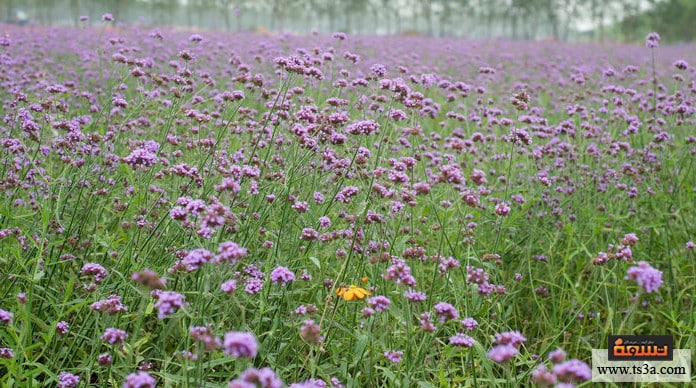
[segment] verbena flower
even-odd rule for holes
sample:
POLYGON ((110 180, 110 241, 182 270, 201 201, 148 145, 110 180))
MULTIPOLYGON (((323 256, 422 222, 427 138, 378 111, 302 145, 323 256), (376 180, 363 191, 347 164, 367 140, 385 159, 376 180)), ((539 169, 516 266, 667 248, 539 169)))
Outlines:
POLYGON ((402 361, 403 355, 403 351, 386 351, 385 350, 384 355, 387 359, 393 363, 398 363, 402 361))
POLYGON ((302 339, 306 342, 310 344, 315 345, 322 341, 322 337, 320 334, 320 328, 313 320, 309 319, 305 320, 300 328, 300 335, 302 339))
POLYGON ((144 371, 139 371, 134 373, 127 375, 124 383, 122 388, 154 388, 156 385, 156 379, 146 372, 144 371))
POLYGON ((633 266, 628 269, 624 280, 635 280, 648 294, 658 290, 663 282, 662 277, 662 272, 654 268, 648 263, 644 261, 640 261, 637 266, 633 266))
POLYGON ((474 342, 475 342, 473 338, 463 333, 458 333, 454 336, 449 338, 449 343, 456 346, 470 347, 473 346, 474 342))
POLYGON ((436 313, 439 317, 440 323, 443 323, 448 320, 457 319, 459 315, 455 307, 448 303, 444 302, 440 302, 434 305, 434 309, 436 313))
POLYGON ((101 284, 103 280, 108 276, 108 271, 102 266, 96 263, 87 263, 83 265, 81 271, 80 269, 80 274, 84 276, 93 277, 93 281, 97 284, 101 284))
POLYGON ((123 330, 118 329, 114 328, 107 328, 104 333, 100 338, 101 340, 110 344, 115 344, 121 346, 127 337, 128 339, 128 334, 123 330))
POLYGON ((222 291, 229 294, 233 293, 236 289, 236 280, 232 279, 229 280, 222 283, 220 287, 222 291))
POLYGON ((0 348, 0 358, 10 359, 15 357, 13 350, 10 348, 0 348))
POLYGON ((589 380, 592 378, 592 372, 590 368, 586 363, 576 359, 573 359, 557 364, 552 367, 552 371, 556 376, 559 381, 570 383, 581 382, 589 380))
POLYGON ((65 372, 61 372, 58 376, 58 381, 57 388, 71 388, 77 386, 80 380, 79 376, 71 373, 65 372))
POLYGON ((559 348, 549 353, 549 359, 552 363, 556 364, 564 361, 567 355, 567 353, 562 349, 559 348))
POLYGON ((282 380, 277 376, 273 370, 269 368, 257 369, 252 367, 243 372, 240 377, 229 382, 228 388, 254 388, 258 387, 265 388, 282 388, 283 386, 282 380))
POLYGON ((537 385, 544 387, 551 386, 555 384, 557 380, 555 375, 548 370, 545 365, 541 364, 532 372, 532 381, 537 385))
POLYGON ((8 325, 10 325, 12 322, 13 317, 13 313, 10 312, 0 308, 0 322, 2 322, 8 325))
POLYGON ((295 274, 286 267, 278 266, 271 272, 270 277, 271 281, 275 284, 280 284, 284 285, 291 282, 295 280, 295 274))
POLYGON ((478 323, 474 318, 468 317, 461 321, 461 325, 469 331, 473 331, 474 330, 478 327, 478 323))
POLYGON ((490 359, 498 363, 502 363, 507 361, 519 353, 517 347, 507 344, 502 345, 498 345, 492 348, 487 354, 490 359))
POLYGON ((367 299, 368 304, 378 312, 383 311, 388 309, 391 302, 390 301, 387 297, 380 295, 372 297, 371 297, 367 299))
POLYGON ((113 360, 112 356, 108 353, 103 353, 98 356, 97 359, 98 364, 102 366, 108 366, 112 364, 113 360))
POLYGON ((158 318, 162 319, 176 312, 180 308, 184 307, 186 304, 184 295, 171 291, 162 291, 155 294, 157 299, 154 306, 158 311, 158 318))
POLYGON ((258 347, 258 344, 254 335, 248 332, 227 332, 224 337, 223 348, 226 355, 230 355, 236 357, 247 357, 252 358, 256 356, 258 347))
POLYGON ((61 321, 56 324, 56 332, 63 336, 67 334, 69 330, 69 326, 68 322, 62 321, 61 321))
POLYGON ((110 295, 107 299, 95 302, 90 306, 93 310, 108 313, 109 315, 113 315, 122 312, 126 312, 129 308, 121 303, 121 297, 117 295, 110 295))
POLYGON ((650 32, 646 37, 646 46, 649 48, 657 48, 659 45, 660 39, 660 35, 656 32, 650 32))

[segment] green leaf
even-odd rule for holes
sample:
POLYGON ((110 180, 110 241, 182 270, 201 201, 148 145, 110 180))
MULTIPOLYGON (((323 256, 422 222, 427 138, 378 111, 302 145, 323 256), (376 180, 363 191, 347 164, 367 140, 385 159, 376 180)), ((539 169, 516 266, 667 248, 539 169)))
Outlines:
POLYGON ((321 269, 321 264, 318 258, 317 258, 313 256, 309 256, 309 260, 319 269, 321 269))

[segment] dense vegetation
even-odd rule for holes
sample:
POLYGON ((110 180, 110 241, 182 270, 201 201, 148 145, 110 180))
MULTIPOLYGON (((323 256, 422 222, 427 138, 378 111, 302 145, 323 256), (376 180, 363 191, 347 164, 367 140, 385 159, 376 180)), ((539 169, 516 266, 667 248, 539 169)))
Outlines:
POLYGON ((28 29, 5 27, 0 40, 0 155, 0 384, 7 386, 194 386, 276 386, 298 382, 296 386, 346 385, 352 387, 581 384, 589 378, 590 349, 605 348, 608 334, 671 334, 678 349, 694 344, 696 267, 694 247, 696 165, 694 48, 660 47, 654 34, 646 46, 596 45, 392 37, 197 34, 133 29, 28 29))

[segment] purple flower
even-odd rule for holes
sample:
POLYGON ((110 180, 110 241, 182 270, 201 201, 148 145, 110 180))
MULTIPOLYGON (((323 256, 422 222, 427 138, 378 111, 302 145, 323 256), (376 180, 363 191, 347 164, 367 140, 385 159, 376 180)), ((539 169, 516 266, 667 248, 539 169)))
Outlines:
POLYGON ((316 241, 319 237, 319 233, 315 230, 311 228, 303 228, 300 239, 304 241, 316 241))
POLYGON ((140 371, 127 375, 124 383, 123 388, 154 388, 156 384, 156 379, 147 373, 148 372, 141 371, 140 371))
POLYGON ((543 387, 547 386, 551 386, 556 383, 556 377, 553 373, 549 372, 545 365, 541 364, 532 372, 532 380, 535 384, 543 387))
POLYGON ((197 248, 199 249, 194 249, 187 253, 185 257, 181 261, 184 266, 188 272, 193 272, 199 269, 207 263, 212 262, 214 258, 213 254, 209 251, 202 248, 197 248))
POLYGON ((656 32, 650 32, 646 37, 646 46, 649 48, 656 48, 659 46, 660 38, 659 34, 656 32))
POLYGON ((567 353, 562 349, 559 348, 549 353, 549 359, 552 363, 556 364, 564 361, 567 355, 567 353))
POLYGON ((499 333, 495 335, 494 343, 498 345, 509 345, 517 347, 526 341, 526 338, 518 331, 509 331, 507 332, 499 333))
POLYGON ((156 148, 152 147, 138 148, 134 149, 130 154, 122 159, 123 161, 134 169, 141 167, 147 168, 153 166, 157 161, 157 149, 159 148, 159 144, 152 142, 157 146, 156 148))
POLYGON ((184 295, 171 291, 162 291, 157 293, 156 294, 157 302, 155 302, 155 306, 158 310, 158 318, 162 319, 175 312, 186 304, 184 295))
POLYGON ((107 366, 112 364, 113 360, 112 356, 108 353, 103 353, 98 356, 97 359, 98 364, 102 366, 107 366))
POLYGON ((476 329, 478 325, 478 323, 474 318, 468 317, 461 321, 461 325, 469 331, 472 331, 476 329))
POLYGON ((332 38, 339 40, 346 40, 347 36, 346 33, 340 32, 335 32, 332 34, 332 38))
POLYGON ((498 203, 495 207, 495 213, 500 216, 507 216, 509 213, 511 209, 509 205, 505 202, 500 202, 502 203, 498 203))
POLYGON ((663 282, 662 277, 662 272, 654 268, 648 263, 644 261, 640 261, 637 266, 633 266, 628 269, 624 280, 636 280, 639 285, 648 293, 651 293, 658 290, 663 282))
POLYGON ((302 339, 306 342, 310 344, 315 345, 322 341, 322 337, 320 334, 320 326, 315 323, 312 319, 305 320, 300 328, 300 335, 302 339))
POLYGON ((336 200, 343 203, 348 203, 353 199, 351 198, 358 194, 359 189, 357 187, 353 186, 348 186, 344 188, 340 191, 340 192, 336 194, 336 200))
POLYGON ((319 224, 321 229, 327 229, 331 226, 331 222, 330 218, 326 216, 323 216, 319 218, 319 224))
POLYGON ((222 291, 229 294, 233 293, 236 289, 236 280, 232 279, 221 284, 221 287, 220 287, 222 291))
POLYGON ((10 359, 15 357, 15 356, 12 349, 10 348, 0 348, 0 358, 10 359))
POLYGON ((0 322, 2 322, 8 325, 10 325, 12 322, 13 317, 13 313, 10 312, 0 308, 0 322))
POLYGON ((440 324, 445 322, 445 321, 453 319, 458 319, 459 315, 455 307, 448 303, 444 302, 438 302, 434 307, 436 313, 439 317, 440 324))
POLYGON ((554 365, 552 369, 553 373, 557 376, 558 380, 569 383, 574 382, 580 382, 589 380, 592 376, 592 372, 590 368, 586 363, 576 359, 570 359, 568 361, 554 365))
POLYGON ((280 284, 284 285, 295 280, 295 274, 286 267, 278 266, 271 272, 270 277, 271 281, 275 284, 282 283, 280 284))
POLYGON ((388 309, 391 302, 390 301, 387 297, 380 295, 372 297, 371 297, 367 299, 367 303, 378 312, 383 311, 388 309))
POLYGON ((279 388, 283 387, 282 381, 275 373, 272 369, 266 367, 260 370, 254 368, 250 368, 243 372, 240 377, 229 382, 228 388, 254 388, 258 387, 265 388, 279 388))
POLYGON ((106 13, 102 15, 102 20, 105 21, 109 22, 114 20, 113 15, 110 13, 106 13))
POLYGON ((677 60, 673 65, 678 69, 682 70, 686 70, 688 68, 688 64, 686 61, 682 60, 677 60))
POLYGON ((388 268, 383 276, 384 280, 394 280, 396 284, 404 284, 410 286, 416 286, 416 280, 411 274, 411 270, 404 260, 396 258, 392 258, 392 265, 388 268))
POLYGON ((319 204, 323 203, 324 202, 324 198, 322 194, 319 192, 314 192, 313 195, 313 197, 316 203, 319 204))
POLYGON ((110 316, 120 312, 125 312, 128 310, 126 306, 121 303, 121 297, 117 295, 110 295, 107 299, 95 302, 91 306, 92 309, 96 311, 107 312, 110 316))
POLYGON ((498 345, 492 348, 487 354, 490 359, 498 363, 502 363, 507 361, 513 357, 518 354, 518 348, 512 345, 507 344, 503 345, 498 345))
POLYGON ((473 338, 463 333, 458 333, 454 336, 449 338, 449 343, 456 346, 470 347, 473 346, 474 342, 475 342, 473 338))
POLYGON ((189 328, 189 332, 192 338, 199 341, 203 342, 206 350, 211 351, 221 346, 222 345, 220 339, 213 334, 211 324, 206 326, 193 326, 189 328))
POLYGON ((83 265, 83 266, 80 272, 81 275, 86 276, 93 276, 94 280, 94 283, 99 284, 108 276, 108 273, 104 267, 96 263, 87 263, 83 265))
POLYGON ((222 262, 226 262, 233 266, 237 261, 247 254, 247 249, 240 246, 233 242, 229 241, 220 244, 218 250, 218 255, 216 255, 214 260, 219 263, 222 262))
POLYGON ((420 324, 421 329, 427 332, 433 332, 437 330, 437 328, 433 323, 432 321, 430 312, 425 312, 420 315, 419 325, 420 324))
POLYGON ((69 330, 69 326, 68 322, 62 321, 61 321, 57 323, 56 328, 56 332, 63 336, 67 334, 69 330))
POLYGON ((245 290, 248 294, 253 295, 259 292, 263 287, 263 281, 260 279, 253 277, 248 279, 245 286, 245 290))
POLYGON ((688 241, 686 244, 686 249, 693 250, 695 247, 696 249, 696 244, 692 241, 688 241))
POLYGON ((107 328, 104 333, 100 338, 103 341, 113 345, 114 344, 121 346, 125 340, 129 336, 126 332, 122 330, 114 328, 107 328))
POLYGON ((71 388, 77 386, 80 380, 79 376, 66 372, 61 372, 58 376, 58 381, 57 388, 71 388))
POLYGON ((403 297, 413 302, 421 302, 425 301, 427 296, 424 292, 421 292, 413 290, 408 290, 404 292, 403 297))
POLYGON ((223 347, 226 355, 230 355, 236 357, 255 357, 257 353, 258 344, 254 335, 248 332, 227 332, 224 337, 223 347))
POLYGON ((403 351, 386 351, 385 350, 384 355, 387 359, 393 363, 398 363, 402 360, 403 356, 403 351))
POLYGON ((370 120, 365 120, 363 121, 357 121, 349 125, 346 129, 349 134, 358 135, 363 134, 368 135, 373 133, 379 130, 380 126, 377 122, 370 120))

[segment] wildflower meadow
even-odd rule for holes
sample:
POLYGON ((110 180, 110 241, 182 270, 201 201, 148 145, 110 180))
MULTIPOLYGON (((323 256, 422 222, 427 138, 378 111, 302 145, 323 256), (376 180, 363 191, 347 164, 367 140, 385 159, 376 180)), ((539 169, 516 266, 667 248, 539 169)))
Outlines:
POLYGON ((394 387, 591 386, 591 349, 606 348, 608 334, 671 335, 676 348, 691 349, 696 341, 696 45, 663 46, 657 33, 649 34, 644 44, 572 43, 387 36, 191 32, 115 26, 108 16, 100 27, 0 27, 0 385, 10 387, 394 387))

